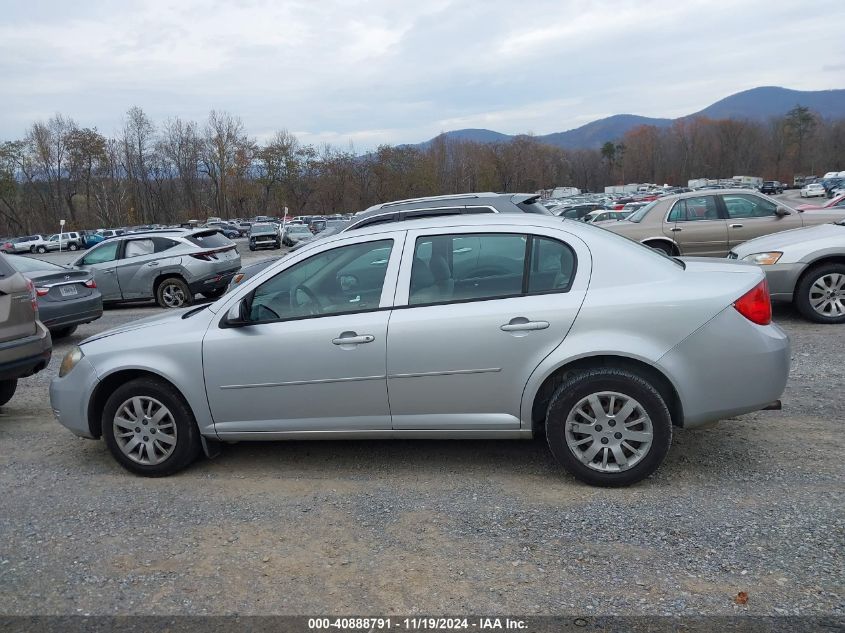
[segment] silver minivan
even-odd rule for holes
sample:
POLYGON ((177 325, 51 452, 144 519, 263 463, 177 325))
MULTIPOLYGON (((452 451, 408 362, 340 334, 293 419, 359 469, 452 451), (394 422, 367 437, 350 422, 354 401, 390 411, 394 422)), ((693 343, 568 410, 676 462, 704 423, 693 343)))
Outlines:
POLYGON ((93 273, 98 288, 105 303, 154 299, 164 308, 177 308, 190 305, 198 292, 209 298, 219 297, 225 292, 229 282, 240 267, 241 261, 235 244, 216 230, 208 229, 174 229, 126 234, 103 241, 74 262, 73 266, 93 273))

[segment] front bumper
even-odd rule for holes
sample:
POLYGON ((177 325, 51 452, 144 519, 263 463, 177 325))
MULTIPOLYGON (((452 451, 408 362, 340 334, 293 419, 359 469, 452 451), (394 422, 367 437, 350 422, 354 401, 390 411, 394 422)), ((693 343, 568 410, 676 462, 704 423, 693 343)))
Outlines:
POLYGON ((52 329, 71 326, 91 322, 101 317, 103 312, 102 296, 96 290, 90 296, 71 301, 43 302, 39 304, 39 313, 43 322, 47 327, 52 329))
POLYGON ((93 439, 95 437, 90 429, 88 421, 88 404, 99 381, 96 372, 88 359, 83 357, 71 371, 65 377, 57 377, 52 380, 50 386, 50 400, 52 409, 57 421, 78 436, 93 439))
POLYGON ((792 300, 794 291, 800 276, 807 268, 807 264, 798 262, 800 263, 782 263, 766 266, 760 266, 766 275, 771 297, 773 300, 788 301, 792 300))
POLYGON ((683 427, 692 427, 762 409, 780 398, 787 382, 791 358, 789 337, 781 328, 773 324, 762 326, 754 324, 730 306, 662 357, 657 364, 667 376, 671 377, 680 398, 683 410, 683 427))

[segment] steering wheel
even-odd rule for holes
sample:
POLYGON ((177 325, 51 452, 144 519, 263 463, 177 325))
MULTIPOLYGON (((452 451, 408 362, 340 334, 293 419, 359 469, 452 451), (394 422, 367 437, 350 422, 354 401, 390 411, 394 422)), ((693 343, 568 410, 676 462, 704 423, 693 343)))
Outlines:
POLYGON ((293 291, 290 296, 291 306, 294 309, 303 307, 307 307, 310 315, 318 315, 322 313, 322 307, 317 297, 313 291, 304 284, 300 284, 293 291), (307 296, 308 300, 306 303, 301 303, 296 299, 297 295, 300 291, 307 296))

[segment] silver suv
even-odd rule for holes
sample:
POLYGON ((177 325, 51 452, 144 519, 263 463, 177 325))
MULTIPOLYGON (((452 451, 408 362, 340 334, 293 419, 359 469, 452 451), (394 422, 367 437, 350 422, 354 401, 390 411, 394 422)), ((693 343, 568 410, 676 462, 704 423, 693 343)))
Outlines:
POLYGON ((231 278, 239 270, 241 263, 235 244, 215 229, 172 229, 129 234, 105 240, 74 262, 72 266, 92 272, 104 302, 112 302, 154 299, 163 307, 176 308, 190 305, 198 292, 209 298, 216 298, 224 293, 231 278))

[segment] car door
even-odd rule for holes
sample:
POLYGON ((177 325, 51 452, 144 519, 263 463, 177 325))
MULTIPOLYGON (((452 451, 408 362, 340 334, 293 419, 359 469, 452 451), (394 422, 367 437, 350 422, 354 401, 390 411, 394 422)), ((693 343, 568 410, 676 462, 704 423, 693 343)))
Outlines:
POLYGON ((81 258, 73 264, 77 267, 92 272, 99 291, 104 301, 117 301, 123 299, 117 273, 117 264, 120 247, 120 241, 114 240, 99 244, 90 250, 81 258))
POLYGON ((346 431, 382 431, 391 429, 386 380, 387 329, 404 236, 401 231, 333 240, 315 252, 294 255, 286 267, 257 276, 234 296, 220 314, 246 296, 248 304, 247 325, 239 327, 212 324, 203 343, 203 362, 207 393, 217 433, 223 436, 235 434, 346 431))
POLYGON ((729 252, 728 242, 727 223, 721 215, 715 195, 702 195, 678 199, 673 205, 664 222, 664 234, 674 240, 680 249, 681 255, 692 256, 724 256, 729 252))
POLYGON ((387 357, 388 390, 394 430, 519 430, 521 394, 532 371, 566 336, 584 299, 591 266, 589 252, 582 241, 567 233, 541 229, 536 233, 501 227, 474 229, 435 229, 408 231, 394 309, 390 318, 387 357))
POLYGON ((124 240, 123 255, 117 263, 117 272, 124 299, 137 299, 153 297, 154 281, 159 273, 168 263, 172 264, 176 262, 164 262, 162 252, 178 244, 176 241, 157 236, 128 239, 124 240))
POLYGON ((802 227, 802 221, 799 213, 787 210, 787 214, 782 217, 777 214, 778 205, 774 201, 753 194, 731 193, 719 196, 722 205, 727 218, 729 241, 730 248, 757 237, 784 230, 802 227))

